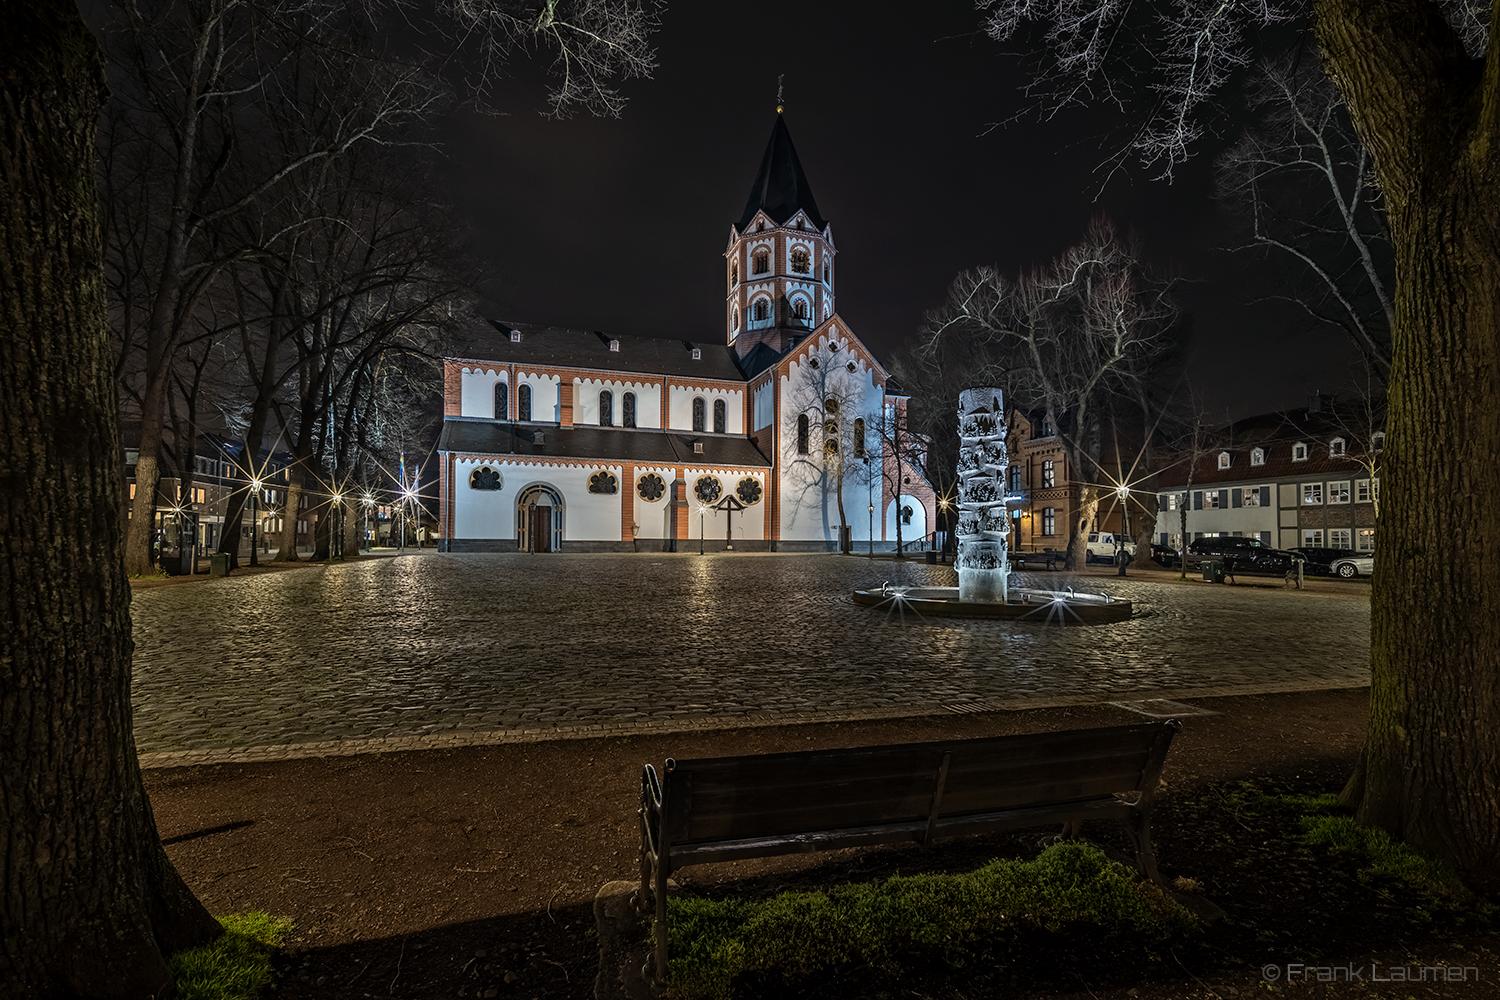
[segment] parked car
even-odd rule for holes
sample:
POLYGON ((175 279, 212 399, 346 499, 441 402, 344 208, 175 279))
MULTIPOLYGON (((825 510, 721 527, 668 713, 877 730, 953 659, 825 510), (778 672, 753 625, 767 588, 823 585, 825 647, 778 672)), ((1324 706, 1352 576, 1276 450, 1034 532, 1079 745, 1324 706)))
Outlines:
POLYGON ((1220 561, 1228 575, 1245 574, 1283 575, 1295 569, 1298 562, 1305 558, 1298 553, 1269 547, 1255 536, 1217 536, 1197 539, 1189 543, 1187 550, 1187 564, 1190 569, 1199 569, 1205 561, 1220 561))
POLYGON ((1343 579, 1353 579, 1362 575, 1372 574, 1374 561, 1373 554, 1351 553, 1334 561, 1331 566, 1331 572, 1343 579))
POLYGON ((1177 550, 1165 545, 1153 543, 1151 547, 1152 551, 1151 559, 1163 568, 1174 568, 1180 565, 1180 556, 1177 550))
POLYGON ((1114 533, 1090 532, 1087 537, 1085 562, 1102 561, 1111 562, 1115 560, 1118 549, 1117 543, 1123 543, 1123 548, 1133 558, 1136 548, 1135 544, 1130 540, 1117 537, 1114 533))
POLYGON ((1358 553, 1348 549, 1323 547, 1295 547, 1288 550, 1302 554, 1306 560, 1304 572, 1308 574, 1329 575, 1333 573, 1332 567, 1334 562, 1342 558, 1358 556, 1358 553))

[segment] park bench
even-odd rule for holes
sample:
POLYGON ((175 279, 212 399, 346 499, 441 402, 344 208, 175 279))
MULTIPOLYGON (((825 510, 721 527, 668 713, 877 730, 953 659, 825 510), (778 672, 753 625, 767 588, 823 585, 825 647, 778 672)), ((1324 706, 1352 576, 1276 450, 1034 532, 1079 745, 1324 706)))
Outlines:
POLYGON ((739 859, 911 841, 925 845, 939 838, 1061 824, 1063 837, 1075 837, 1085 819, 1117 819, 1128 830, 1141 874, 1160 884, 1150 836, 1150 807, 1166 753, 1180 722, 1169 722, 964 740, 666 762, 660 778, 652 764, 644 766, 641 791, 641 891, 635 903, 644 912, 655 899, 655 978, 663 979, 667 965, 667 879, 681 867, 739 859))
POLYGON ((1009 551, 1008 556, 1013 568, 1024 568, 1028 562, 1044 563, 1047 570, 1052 571, 1056 569, 1058 560, 1063 559, 1067 553, 1050 548, 1039 552, 1009 551))

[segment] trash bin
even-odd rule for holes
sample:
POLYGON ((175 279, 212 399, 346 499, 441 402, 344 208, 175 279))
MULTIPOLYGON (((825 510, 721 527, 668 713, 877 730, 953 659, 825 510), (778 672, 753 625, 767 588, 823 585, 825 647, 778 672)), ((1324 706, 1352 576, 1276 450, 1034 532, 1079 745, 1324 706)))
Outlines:
POLYGON ((1204 582, 1215 583, 1223 583, 1225 575, 1223 562, 1210 560, 1202 564, 1204 582))
POLYGON ((226 577, 230 573, 229 560, 230 558, 228 553, 213 553, 210 557, 210 564, 209 573, 210 577, 226 577))

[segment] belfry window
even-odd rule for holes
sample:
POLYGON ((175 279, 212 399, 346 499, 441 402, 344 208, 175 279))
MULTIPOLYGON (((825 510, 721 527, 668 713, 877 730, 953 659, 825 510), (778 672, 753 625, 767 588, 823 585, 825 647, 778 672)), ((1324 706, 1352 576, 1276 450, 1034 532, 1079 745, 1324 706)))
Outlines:
POLYGON ((624 395, 622 400, 623 414, 623 426, 629 428, 637 428, 637 400, 636 393, 628 390, 624 395))
POLYGON ((713 417, 714 433, 723 434, 727 432, 727 409, 726 402, 722 399, 715 399, 713 407, 713 417))
POLYGON ((800 298, 795 301, 793 306, 794 316, 799 320, 807 318, 807 314, 806 301, 800 298))
POLYGON ((528 384, 522 384, 518 390, 518 420, 528 422, 532 420, 532 387, 528 384))
POLYGON ((738 264, 736 260, 731 267, 731 284, 737 284, 739 280, 738 264))
POLYGON ((607 427, 613 426, 613 396, 611 391, 605 389, 599 393, 599 425, 607 427))
POLYGON ((496 383, 495 390, 495 402, 494 417, 498 420, 505 420, 509 418, 508 397, 508 386, 506 382, 501 381, 496 383))
POLYGON ((765 321, 768 317, 768 302, 764 299, 759 299, 753 305, 753 318, 757 321, 765 321))
POLYGON ((791 267, 794 272, 802 274, 810 273, 810 256, 806 250, 800 248, 793 251, 791 255, 791 267))
POLYGON ((858 418, 854 421, 853 430, 853 435, 854 455, 858 458, 863 458, 867 456, 865 440, 865 422, 863 418, 858 418))
POLYGON ((769 272, 769 254, 765 251, 758 251, 753 258, 753 274, 764 274, 769 272))
POLYGON ((706 402, 703 396, 694 396, 692 403, 692 430, 696 432, 703 432, 706 428, 706 402))

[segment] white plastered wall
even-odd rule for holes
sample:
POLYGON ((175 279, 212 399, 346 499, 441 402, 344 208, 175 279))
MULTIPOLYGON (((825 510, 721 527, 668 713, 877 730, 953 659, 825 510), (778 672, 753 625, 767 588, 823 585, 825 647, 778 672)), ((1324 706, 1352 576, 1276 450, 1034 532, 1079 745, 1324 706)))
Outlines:
MULTIPOLYGON (((523 384, 531 386, 532 392, 532 420, 538 422, 559 422, 561 418, 560 393, 560 376, 518 371, 516 377, 516 391, 523 384)), ((511 403, 513 411, 518 413, 518 398, 511 403)))
POLYGON ((902 494, 899 501, 892 501, 887 507, 885 514, 884 536, 885 540, 894 543, 897 537, 897 518, 899 506, 910 506, 912 511, 910 524, 902 524, 900 528, 903 545, 925 537, 928 532, 926 507, 921 500, 908 494, 902 494))
POLYGON ((497 382, 507 381, 507 373, 503 370, 491 367, 472 368, 465 365, 461 370, 461 387, 460 410, 461 415, 467 417, 495 418, 495 386, 497 382))
POLYGON ((565 547, 568 540, 617 541, 621 539, 622 491, 634 485, 622 482, 623 468, 617 464, 571 464, 561 465, 490 460, 460 459, 454 463, 454 520, 451 536, 456 539, 515 539, 517 498, 526 490, 538 484, 551 485, 563 498, 563 538, 565 547), (502 488, 496 491, 474 490, 469 486, 471 474, 483 465, 501 472, 502 488), (588 492, 589 478, 599 471, 608 471, 615 476, 620 490, 613 494, 593 494, 588 492))
POLYGON ((713 388, 672 386, 669 397, 669 428, 677 430, 692 432, 692 399, 701 395, 705 400, 705 433, 713 432, 713 410, 715 400, 724 399, 726 407, 726 434, 744 434, 744 390, 729 390, 713 388))
POLYGON ((632 382, 627 380, 574 378, 573 422, 578 426, 597 426, 599 422, 599 393, 608 389, 613 395, 613 427, 624 427, 624 397, 627 392, 636 393, 636 427, 656 429, 661 427, 661 383, 632 382))
POLYGON ((663 484, 663 494, 657 501, 645 501, 637 491, 634 496, 634 522, 639 525, 635 536, 644 539, 666 539, 671 537, 671 520, 674 509, 671 504, 672 486, 678 473, 674 467, 649 467, 637 466, 635 470, 635 481, 628 485, 635 492, 642 477, 653 473, 661 477, 663 484))
POLYGON ((701 505, 696 492, 698 481, 705 476, 717 479, 722 490, 714 503, 721 502, 725 496, 735 495, 741 479, 754 478, 761 486, 760 501, 732 515, 733 539, 738 540, 763 540, 765 516, 763 506, 767 501, 767 478, 764 472, 741 472, 712 468, 687 468, 685 473, 689 518, 687 539, 696 543, 701 534, 709 541, 724 541, 730 513, 701 505))

